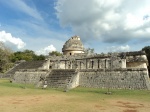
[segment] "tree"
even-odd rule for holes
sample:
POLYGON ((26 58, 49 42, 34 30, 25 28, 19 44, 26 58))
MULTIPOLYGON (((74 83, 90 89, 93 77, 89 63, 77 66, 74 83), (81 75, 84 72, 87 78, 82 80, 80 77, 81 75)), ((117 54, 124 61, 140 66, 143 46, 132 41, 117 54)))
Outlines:
POLYGON ((150 74, 150 46, 144 46, 146 47, 142 48, 142 51, 145 51, 148 61, 149 64, 148 69, 150 74))
POLYGON ((33 52, 35 51, 29 50, 23 50, 25 51, 20 51, 14 52, 14 53, 11 60, 12 60, 12 62, 20 61, 21 60, 30 61, 41 60, 45 60, 45 56, 43 55, 37 55, 33 52))
POLYGON ((12 61, 14 62, 22 60, 30 61, 33 60, 34 52, 29 50, 27 50, 23 51, 24 52, 20 51, 14 52, 14 55, 12 57, 12 61))
POLYGON ((142 51, 145 51, 149 64, 150 62, 150 46, 144 46, 146 47, 142 48, 142 51))
POLYGON ((33 60, 45 60, 46 57, 43 55, 34 55, 33 58, 33 60))
POLYGON ((12 64, 11 59, 12 54, 13 54, 11 50, 5 46, 1 41, 0 43, 0 72, 2 73, 6 72, 9 68, 13 66, 13 62, 12 64))
POLYGON ((33 52, 35 51, 30 50, 26 49, 28 50, 21 51, 17 51, 13 53, 12 50, 11 50, 5 46, 1 41, 0 43, 0 72, 3 73, 5 72, 14 65, 15 62, 18 61, 23 60, 28 61, 41 60, 45 60, 45 56, 43 55, 37 55, 33 52))
POLYGON ((48 54, 51 56, 62 56, 62 53, 61 53, 57 51, 53 51, 48 54))

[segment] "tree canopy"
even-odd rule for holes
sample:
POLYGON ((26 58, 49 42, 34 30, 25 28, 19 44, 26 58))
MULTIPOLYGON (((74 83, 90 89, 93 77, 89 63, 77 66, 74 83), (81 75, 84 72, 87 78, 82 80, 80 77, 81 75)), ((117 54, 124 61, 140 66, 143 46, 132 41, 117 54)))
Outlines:
POLYGON ((62 53, 61 53, 57 51, 53 51, 48 54, 51 56, 62 56, 62 53))
POLYGON ((45 60, 45 56, 43 55, 37 55, 33 52, 35 51, 29 50, 23 50, 25 51, 20 51, 14 52, 13 56, 12 57, 12 62, 20 61, 21 60, 30 61, 41 60, 45 60))

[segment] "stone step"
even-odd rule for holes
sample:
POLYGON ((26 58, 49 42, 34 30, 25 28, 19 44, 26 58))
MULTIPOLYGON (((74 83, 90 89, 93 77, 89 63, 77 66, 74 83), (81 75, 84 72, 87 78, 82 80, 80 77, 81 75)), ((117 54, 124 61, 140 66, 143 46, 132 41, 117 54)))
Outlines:
POLYGON ((49 88, 50 87, 55 87, 53 88, 58 87, 65 87, 70 81, 72 77, 75 73, 75 70, 53 70, 49 75, 47 78, 49 88))

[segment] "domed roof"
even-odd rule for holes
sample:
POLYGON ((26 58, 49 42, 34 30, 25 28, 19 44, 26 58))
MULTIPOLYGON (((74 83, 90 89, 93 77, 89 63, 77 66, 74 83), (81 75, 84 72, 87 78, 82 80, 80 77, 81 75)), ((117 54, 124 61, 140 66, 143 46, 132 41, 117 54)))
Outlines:
POLYGON ((84 47, 81 41, 79 36, 75 36, 71 37, 68 41, 67 40, 63 46, 62 51, 62 52, 67 51, 84 51, 84 47))

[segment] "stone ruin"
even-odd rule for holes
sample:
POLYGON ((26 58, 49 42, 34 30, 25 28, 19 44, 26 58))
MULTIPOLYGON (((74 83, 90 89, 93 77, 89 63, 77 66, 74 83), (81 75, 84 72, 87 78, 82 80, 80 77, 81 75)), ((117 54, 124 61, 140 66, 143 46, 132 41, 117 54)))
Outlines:
POLYGON ((144 51, 128 52, 117 53, 99 54, 86 55, 84 52, 83 44, 78 36, 74 36, 65 43, 62 50, 64 54, 63 56, 52 56, 47 59, 48 60, 43 61, 39 61, 23 62, 13 68, 9 71, 7 72, 7 76, 10 76, 13 83, 29 83, 34 84, 38 87, 42 87, 47 84, 47 87, 60 88, 58 87, 69 89, 74 88, 78 86, 84 87, 101 88, 106 88, 129 89, 144 89, 149 90, 150 88, 150 83, 148 71, 147 67, 148 63, 148 61, 144 51))

